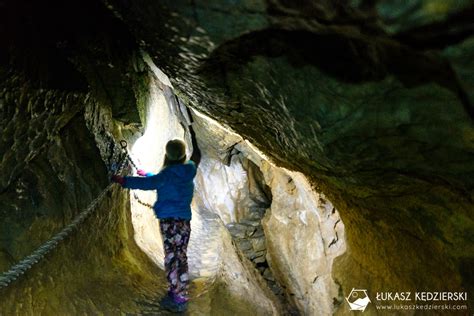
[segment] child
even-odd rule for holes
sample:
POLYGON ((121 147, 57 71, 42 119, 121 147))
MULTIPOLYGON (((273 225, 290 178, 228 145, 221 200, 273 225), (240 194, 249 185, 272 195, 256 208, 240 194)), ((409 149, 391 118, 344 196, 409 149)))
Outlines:
POLYGON ((168 294, 161 302, 164 308, 177 312, 183 311, 187 308, 189 278, 186 252, 191 230, 190 226, 191 214, 190 205, 193 197, 194 185, 193 181, 200 161, 200 152, 197 146, 194 132, 191 127, 191 134, 193 142, 193 154, 188 162, 186 159, 186 146, 184 142, 177 139, 167 142, 163 167, 159 173, 154 175, 138 169, 138 174, 146 177, 122 177, 114 174, 112 180, 120 184, 125 188, 147 190, 157 190, 158 199, 153 208, 160 222, 160 230, 163 238, 165 258, 165 270, 168 282, 168 294))

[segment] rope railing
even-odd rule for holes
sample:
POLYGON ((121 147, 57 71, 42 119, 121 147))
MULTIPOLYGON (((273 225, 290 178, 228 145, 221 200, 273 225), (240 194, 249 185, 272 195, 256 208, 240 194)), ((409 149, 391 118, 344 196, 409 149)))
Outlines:
MULTIPOLYGON (((88 207, 75 217, 75 219, 58 233, 26 257, 13 266, 7 271, 0 275, 0 288, 7 287, 27 271, 32 268, 32 266, 41 261, 45 256, 47 254, 57 247, 59 243, 71 234, 80 224, 84 222, 89 215, 94 211, 99 203, 110 190, 113 186, 112 182, 90 203, 88 207)), ((130 159, 130 158, 125 150, 125 154, 119 163, 119 167, 116 171, 119 175, 123 170, 126 164, 130 159)), ((122 141, 121 143, 122 149, 126 149, 126 141, 124 147, 122 141)))
MULTIPOLYGON (((50 252, 57 247, 59 243, 71 234, 80 224, 84 222, 89 215, 93 212, 102 199, 110 190, 113 187, 114 183, 110 183, 89 205, 86 209, 76 216, 76 218, 59 232, 29 255, 14 265, 7 271, 0 275, 0 288, 7 287, 27 271, 32 268, 32 266, 39 262, 50 252)), ((127 151, 127 142, 123 139, 120 143, 121 148, 123 151, 123 156, 115 173, 120 174, 128 162, 137 170, 139 169, 127 151)), ((141 200, 135 192, 134 197, 137 201, 139 203, 147 207, 152 208, 152 205, 141 200)))

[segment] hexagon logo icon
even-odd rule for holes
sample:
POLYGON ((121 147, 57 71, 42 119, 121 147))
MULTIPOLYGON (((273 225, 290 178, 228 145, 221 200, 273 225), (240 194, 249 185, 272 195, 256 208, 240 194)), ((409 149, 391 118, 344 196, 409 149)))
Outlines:
POLYGON ((365 310, 367 306, 371 301, 367 293, 367 290, 363 289, 356 289, 354 287, 346 299, 350 307, 350 310, 355 311, 365 311, 365 310))

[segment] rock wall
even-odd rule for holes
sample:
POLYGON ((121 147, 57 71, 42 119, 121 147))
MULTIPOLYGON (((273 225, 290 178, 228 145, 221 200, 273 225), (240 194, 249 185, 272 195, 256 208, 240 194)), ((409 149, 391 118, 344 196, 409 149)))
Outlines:
POLYGON ((301 174, 276 167, 267 158, 248 142, 209 119, 195 112, 195 122, 194 127, 198 136, 212 131, 214 137, 200 137, 200 146, 206 154, 201 165, 197 180, 199 189, 195 200, 198 207, 208 209, 218 214, 226 225, 243 260, 247 259, 266 281, 270 289, 280 298, 288 313, 301 313, 305 315, 330 314, 341 303, 340 290, 332 278, 332 266, 334 258, 345 252, 345 239, 344 226, 337 211, 324 195, 316 192, 305 177, 301 174), (217 142, 205 142, 211 139, 220 140, 217 142))
MULTIPOLYGON (((144 63, 137 59, 138 48, 128 32, 100 5, 93 1, 77 3, 54 3, 46 7, 27 2, 6 3, 1 12, 1 32, 5 47, 0 55, 0 121, 1 138, 0 145, 0 201, 2 212, 0 219, 0 267, 3 272, 48 240, 73 220, 109 183, 110 174, 117 165, 121 153, 117 141, 140 130, 141 94, 146 78, 142 73, 144 63), (81 14, 90 18, 75 18, 81 14)), ((140 312, 139 302, 147 296, 157 295, 165 291, 162 286, 164 279, 160 271, 140 250, 134 242, 127 195, 114 187, 98 204, 94 213, 63 242, 17 281, 8 287, 0 289, 0 315, 110 314, 140 312)))
MULTIPOLYGON (((139 167, 148 172, 159 173, 164 160, 165 151, 164 151, 166 143, 171 139, 178 138, 185 140, 185 130, 180 122, 179 109, 176 105, 172 88, 161 81, 165 81, 165 76, 148 60, 147 69, 148 67, 149 85, 146 90, 147 92, 144 103, 144 121, 146 122, 145 129, 142 135, 135 134, 131 139, 132 141, 130 148, 132 158, 139 167)), ((138 244, 153 261, 163 269, 163 247, 158 220, 150 207, 142 205, 139 201, 152 205, 156 202, 156 192, 152 191, 145 191, 135 190, 130 192, 132 219, 135 230, 135 239, 138 244)), ((144 54, 145 60, 147 60, 146 54, 144 54)))
MULTIPOLYGON (((408 2, 386 1, 299 1, 262 1, 218 3, 164 1, 157 6, 151 1, 125 7, 121 1, 106 1, 123 19, 157 56, 170 56, 165 59, 155 58, 158 65, 166 71, 184 99, 195 108, 227 125, 261 149, 279 166, 301 172, 334 203, 346 225, 347 253, 336 262, 335 275, 346 297, 353 288, 366 287, 370 293, 391 289, 472 290, 472 274, 465 270, 474 256, 472 242, 473 143, 472 139, 474 111, 471 90, 472 3, 468 1, 421 0, 408 2), (153 23, 158 18, 166 23, 153 23)), ((343 304, 341 313, 349 313, 348 304, 343 304)))
MULTIPOLYGON (((193 282, 205 282, 212 302, 204 304, 196 297, 197 305, 191 308, 191 312, 199 313, 195 310, 200 303, 210 315, 218 315, 220 312, 269 315, 277 315, 282 308, 262 279, 249 264, 242 263, 221 220, 215 214, 216 210, 212 205, 219 205, 219 201, 216 197, 220 195, 236 204, 239 200, 233 194, 245 197, 245 193, 235 189, 234 185, 243 186, 237 182, 207 182, 197 181, 193 208, 193 218, 191 222, 191 238, 188 248, 190 275, 193 282), (204 199, 208 201, 206 205, 196 202, 204 199), (227 184, 218 190, 218 186, 223 183, 227 184), (205 196, 209 192, 213 192, 213 196, 205 196)), ((139 167, 151 172, 159 172, 163 162, 165 145, 170 139, 179 138, 187 142, 187 153, 189 157, 193 151, 188 126, 196 118, 191 116, 186 107, 174 94, 167 77, 143 54, 149 70, 149 94, 145 102, 146 124, 144 134, 133 136, 132 155, 139 167)), ((135 239, 142 250, 159 266, 163 269, 163 249, 158 221, 152 209, 142 203, 153 204, 156 200, 156 192, 151 192, 135 190, 130 192, 132 221, 135 233, 135 239)), ((215 154, 205 145, 220 137, 215 128, 199 123, 193 123, 194 126, 199 125, 196 132, 203 160, 198 170, 198 178, 209 177, 217 179, 208 173, 209 157, 215 154)), ((245 184, 245 173, 241 179, 245 184)))
MULTIPOLYGON (((15 77, 6 83, 1 96, 5 116, 2 120, 3 140, 2 167, 4 171, 2 197, 5 215, 1 223, 7 233, 2 236, 2 270, 6 270, 46 241, 67 224, 95 198, 107 185, 109 176, 117 169, 121 154, 118 140, 127 139, 132 157, 143 169, 158 172, 164 156, 164 146, 169 139, 179 137, 191 142, 187 133, 186 110, 177 100, 164 75, 143 54, 142 81, 150 84, 137 98, 143 101, 136 109, 146 123, 143 133, 138 122, 131 124, 113 119, 113 109, 99 102, 89 94, 34 89, 15 77), (22 90, 12 88, 13 84, 25 84, 22 90)), ((159 266, 163 266, 162 246, 158 222, 150 209, 139 204, 138 199, 152 203, 156 198, 155 192, 125 192, 116 187, 99 204, 92 216, 62 244, 17 282, 2 291, 0 314, 22 314, 139 313, 149 299, 165 294, 164 276, 149 259, 159 266)), ((192 310, 204 307, 211 315, 223 310, 233 313, 276 315, 282 309, 260 275, 248 264, 242 263, 222 222, 206 215, 197 208, 193 221, 193 238, 190 245, 190 261, 192 276, 210 278, 205 288, 212 296, 207 303, 198 298, 192 310), (224 297, 232 299, 231 305, 224 297)), ((208 140, 215 136, 211 130, 204 130, 200 138, 208 140)))
MULTIPOLYGON (((364 287, 371 293, 388 290, 472 291, 474 250, 472 246, 473 211, 473 157, 472 38, 473 9, 470 1, 421 0, 408 2, 386 1, 275 1, 211 2, 92 0, 63 2, 54 0, 48 7, 28 0, 2 3, 0 33, 6 48, 0 52, 2 152, 1 174, 2 232, 1 266, 5 267, 33 249, 104 187, 108 168, 115 159, 109 135, 135 140, 146 116, 149 81, 147 59, 142 59, 139 47, 150 53, 150 59, 166 72, 183 102, 228 126, 256 145, 279 167, 299 171, 336 206, 346 226, 347 251, 333 262, 333 276, 345 297, 354 288, 364 287), (103 109, 110 112, 105 129, 93 130, 91 122, 100 121, 103 109), (95 140, 98 148, 71 139, 95 140), (84 104, 99 106, 88 110, 83 120, 84 104), (39 238, 30 244, 29 229, 39 238), (81 183, 71 188, 64 182, 81 183)), ((215 206, 201 199, 200 205, 215 209, 226 224, 249 216, 246 204, 249 200, 238 196, 234 183, 242 183, 242 169, 231 156, 235 142, 220 147, 221 139, 213 139, 209 148, 230 148, 214 155, 220 164, 207 163, 208 179, 233 192, 230 199, 214 196, 219 202, 215 206)), ((106 215, 109 232, 120 232, 118 241, 107 235, 102 243, 123 244, 129 231, 125 213, 119 219, 106 215)), ((290 293, 296 294, 292 301, 303 310, 314 308, 300 296, 314 287, 294 272, 290 293)), ((114 277, 126 267, 149 272, 147 260, 136 262, 128 256, 121 270, 112 268, 114 277)), ((101 265, 116 267, 109 261, 122 253, 120 246, 107 258, 99 256, 101 265)), ((335 312, 349 314, 347 303, 335 312)), ((26 294, 30 286, 19 286, 18 293, 26 294)), ((97 295, 100 302, 108 302, 103 291, 97 295)), ((271 214, 282 216, 283 210, 271 208, 271 214)), ((52 306, 51 312, 62 312, 59 303, 52 306)), ((84 299, 85 310, 96 303, 84 299)), ((23 308, 9 304, 7 312, 23 308)), ((314 207, 318 197, 305 200, 314 207)), ((328 228, 327 233, 331 242, 335 232, 328 228)), ((332 284, 327 283, 328 293, 334 293, 332 284)), ((70 280, 81 278, 71 271, 70 280)), ((270 266, 279 260, 266 258, 270 266)), ((129 280, 124 289, 136 286, 129 280)), ((60 269, 57 258, 51 266, 60 269)), ((124 248, 136 252, 134 244, 124 248)), ((104 310, 116 311, 107 303, 104 310)), ((377 313, 372 304, 368 313, 377 313)), ((323 206, 315 213, 325 214, 323 206)), ((294 189, 282 185, 281 191, 294 189)))
POLYGON ((332 204, 324 195, 315 191, 305 177, 301 174, 276 168, 267 163, 263 162, 262 167, 266 182, 272 190, 272 204, 263 221, 263 225, 267 242, 267 257, 269 264, 280 284, 284 284, 289 295, 304 315, 331 315, 344 298, 340 297, 339 288, 332 278, 333 260, 345 252, 346 246, 344 227, 338 212, 332 204))
MULTIPOLYGON (((117 163, 110 131, 105 126, 113 125, 110 110, 103 111, 93 97, 79 93, 35 89, 15 76, 10 81, 6 81, 1 96, 3 107, 1 127, 2 131, 2 185, 1 202, 3 215, 0 222, 2 234, 0 265, 3 272, 37 248, 68 224, 107 186, 108 172, 104 160, 117 163), (100 146, 96 146, 96 139, 101 139, 100 146)), ((54 250, 17 281, 8 287, 1 289, 0 314, 5 315, 116 313, 120 311, 134 312, 138 310, 136 302, 143 295, 149 295, 157 291, 160 280, 158 271, 140 251, 134 242, 126 195, 115 188, 99 203, 93 215, 54 250)))

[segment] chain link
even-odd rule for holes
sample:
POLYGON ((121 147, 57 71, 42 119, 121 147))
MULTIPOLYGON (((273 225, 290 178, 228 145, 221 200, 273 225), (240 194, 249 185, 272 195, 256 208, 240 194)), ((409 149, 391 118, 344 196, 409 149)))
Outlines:
POLYGON ((137 201, 138 203, 142 205, 153 209, 153 205, 143 201, 139 198, 136 192, 134 192, 134 197, 137 201))
MULTIPOLYGON (((87 208, 83 211, 68 225, 48 241, 42 245, 31 254, 23 259, 0 276, 0 288, 6 287, 31 268, 35 264, 45 257, 49 252, 56 248, 59 242, 63 240, 70 235, 72 231, 78 227, 95 209, 99 203, 112 187, 115 183, 111 183, 92 201, 87 208)), ((128 154, 121 159, 121 161, 117 173, 120 174, 123 170, 128 160, 127 158, 128 154)))
MULTIPOLYGON (((123 149, 125 156, 134 168, 137 170, 139 169, 128 152, 127 147, 128 146, 126 141, 125 140, 121 140, 123 141, 120 141, 121 148, 123 149)), ((137 201, 140 204, 147 207, 152 208, 153 208, 153 205, 143 201, 139 198, 137 193, 135 191, 134 193, 134 197, 137 201)))
POLYGON ((125 155, 128 160, 137 171, 139 169, 131 157, 128 152, 127 147, 128 146, 126 141, 125 140, 121 140, 120 143, 122 149, 125 155))

